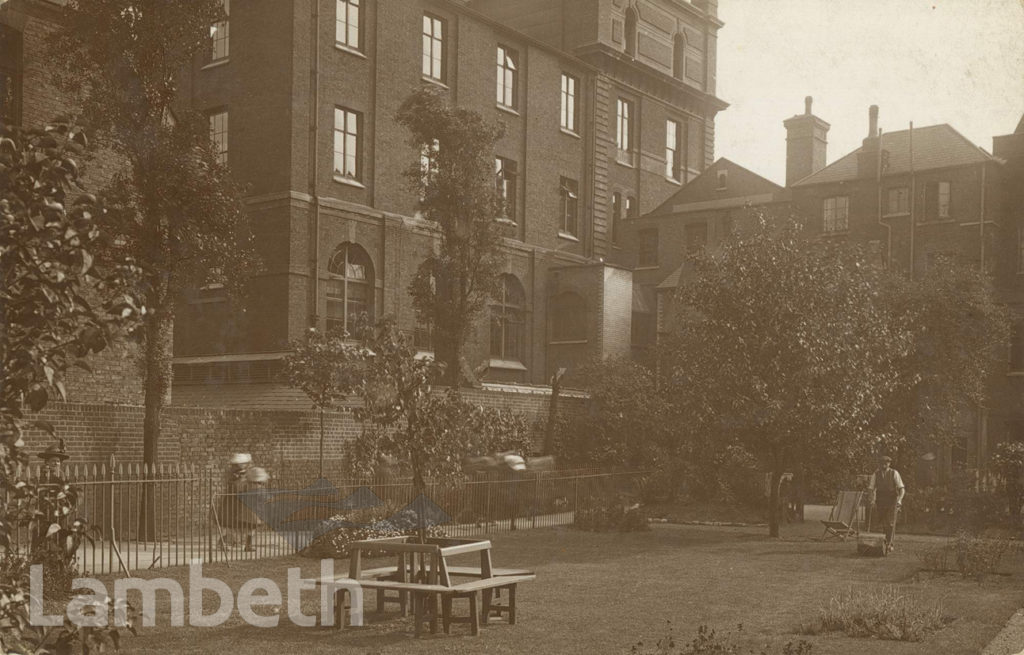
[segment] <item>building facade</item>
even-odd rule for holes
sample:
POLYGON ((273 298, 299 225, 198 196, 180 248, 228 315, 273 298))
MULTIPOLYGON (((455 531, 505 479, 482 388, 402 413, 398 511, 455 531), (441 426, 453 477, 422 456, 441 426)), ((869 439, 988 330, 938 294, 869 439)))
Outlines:
POLYGON ((226 4, 228 19, 215 28, 211 55, 193 65, 186 88, 190 104, 210 115, 211 134, 238 180, 248 187, 247 207, 267 271, 254 281, 256 301, 243 312, 232 311, 219 289, 197 289, 179 311, 175 329, 175 385, 267 381, 287 346, 310 328, 345 327, 358 314, 391 315, 429 351, 429 336, 417 327, 407 288, 418 266, 437 245, 431 224, 417 216, 417 194, 403 173, 420 160, 394 117, 402 101, 421 84, 440 89, 452 102, 505 125, 505 133, 495 152, 496 184, 507 203, 503 290, 467 345, 467 365, 487 381, 544 383, 556 369, 586 360, 629 354, 634 258, 620 241, 619 220, 652 209, 704 169, 713 157, 714 115, 727 105, 715 96, 716 3, 712 0, 564 0, 560 1, 330 0, 291 3, 254 0, 226 4))

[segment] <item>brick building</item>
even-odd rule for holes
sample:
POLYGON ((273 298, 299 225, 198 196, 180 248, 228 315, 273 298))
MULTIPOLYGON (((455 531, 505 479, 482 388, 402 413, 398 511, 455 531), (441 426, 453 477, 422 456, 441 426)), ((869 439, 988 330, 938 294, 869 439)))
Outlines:
POLYGON ((175 344, 175 386, 213 382, 259 382, 269 379, 289 340, 299 338, 307 327, 343 326, 358 312, 395 315, 401 327, 415 334, 417 326, 406 289, 418 266, 435 245, 431 225, 417 216, 417 197, 401 173, 420 159, 393 118, 402 100, 421 84, 440 88, 453 102, 506 125, 496 153, 497 182, 509 199, 504 291, 467 346, 467 363, 487 381, 544 383, 555 369, 587 359, 629 354, 635 258, 621 241, 619 221, 654 208, 705 168, 713 157, 714 115, 727 106, 715 96, 716 0, 503 0, 326 0, 290 3, 254 0, 230 4, 228 21, 216 27, 212 56, 194 65, 187 88, 191 105, 210 114, 212 133, 237 178, 249 187, 248 209, 268 271, 255 282, 259 301, 242 313, 230 312, 218 289, 199 289, 178 315, 175 344))

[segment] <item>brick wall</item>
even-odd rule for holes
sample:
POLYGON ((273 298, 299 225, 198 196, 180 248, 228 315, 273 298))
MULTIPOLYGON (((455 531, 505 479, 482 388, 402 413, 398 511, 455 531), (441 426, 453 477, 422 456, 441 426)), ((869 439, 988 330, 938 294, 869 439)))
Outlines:
MULTIPOLYGON (((312 410, 279 411, 170 407, 164 413, 162 440, 159 449, 160 461, 218 466, 233 452, 250 452, 258 462, 279 471, 317 462, 319 450, 319 415, 312 410)), ((141 462, 143 410, 141 406, 86 403, 55 403, 34 418, 50 421, 56 428, 58 435, 66 440, 72 464, 107 462, 112 455, 120 462, 141 462)), ((551 390, 540 387, 505 387, 496 389, 464 390, 463 394, 470 402, 515 411, 525 416, 532 426, 547 419, 551 390)), ((360 433, 360 425, 349 411, 325 412, 325 460, 337 462, 344 459, 346 445, 360 433)), ((560 412, 569 415, 585 411, 586 398, 578 392, 565 391, 560 398, 560 412)), ((27 452, 42 451, 51 441, 42 430, 32 429, 26 435, 27 452)))

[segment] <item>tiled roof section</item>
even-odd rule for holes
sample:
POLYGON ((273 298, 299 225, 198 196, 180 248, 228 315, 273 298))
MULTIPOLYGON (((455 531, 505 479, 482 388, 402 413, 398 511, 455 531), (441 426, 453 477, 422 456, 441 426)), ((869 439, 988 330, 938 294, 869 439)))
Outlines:
MULTIPOLYGON (((913 162, 915 171, 975 164, 996 159, 972 143, 948 124, 941 124, 913 129, 913 162)), ((858 178, 858 154, 863 146, 839 159, 823 169, 791 185, 800 186, 848 181, 858 178)), ((910 130, 883 133, 881 137, 881 149, 889 151, 889 165, 882 175, 900 174, 910 172, 910 130)))
POLYGON ((282 384, 266 383, 226 384, 175 385, 172 392, 172 405, 229 409, 242 409, 280 411, 312 411, 312 401, 301 391, 282 384))
POLYGON ((653 216, 674 213, 681 207, 703 202, 721 202, 727 199, 740 199, 751 196, 764 195, 774 196, 784 191, 784 188, 722 156, 696 177, 691 180, 654 210, 646 215, 653 216), (718 174, 721 169, 727 171, 728 176, 725 188, 719 187, 718 174))

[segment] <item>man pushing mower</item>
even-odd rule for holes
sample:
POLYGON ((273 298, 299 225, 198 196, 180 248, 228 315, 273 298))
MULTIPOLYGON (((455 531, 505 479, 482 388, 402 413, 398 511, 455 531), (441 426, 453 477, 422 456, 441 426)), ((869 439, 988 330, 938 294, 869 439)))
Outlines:
POLYGON ((892 468, 892 458, 884 455, 880 460, 880 465, 877 471, 873 474, 869 489, 871 495, 872 511, 872 517, 881 522, 884 534, 883 555, 892 551, 896 519, 905 493, 905 486, 898 471, 892 468))

